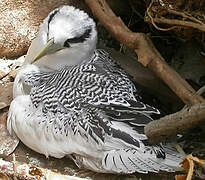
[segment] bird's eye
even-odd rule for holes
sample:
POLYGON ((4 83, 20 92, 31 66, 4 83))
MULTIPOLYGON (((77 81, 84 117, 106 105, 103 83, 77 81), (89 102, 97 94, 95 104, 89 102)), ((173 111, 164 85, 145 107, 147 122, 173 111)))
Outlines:
POLYGON ((68 47, 69 48, 70 47, 69 40, 68 38, 64 43, 64 47, 68 47))
POLYGON ((83 43, 86 39, 90 37, 92 29, 90 28, 88 28, 82 35, 68 39, 65 41, 64 45, 64 47, 66 42, 66 44, 69 43, 67 44, 71 43, 69 44, 74 43, 83 43))

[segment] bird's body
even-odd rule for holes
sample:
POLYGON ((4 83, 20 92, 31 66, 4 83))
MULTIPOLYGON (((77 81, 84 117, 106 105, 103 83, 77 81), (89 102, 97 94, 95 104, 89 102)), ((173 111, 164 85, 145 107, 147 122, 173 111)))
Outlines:
MULTIPOLYGON (((95 24, 84 12, 66 6, 53 11, 44 22, 37 38, 33 43, 28 53, 26 63, 22 67, 15 80, 14 87, 14 99, 11 104, 7 123, 7 127, 10 133, 19 137, 23 143, 32 149, 44 155, 59 158, 66 156, 71 156, 78 166, 84 167, 98 172, 121 173, 146 172, 173 171, 179 169, 179 163, 183 157, 169 147, 155 146, 149 145, 148 141, 143 129, 146 124, 153 119, 149 116, 153 113, 159 114, 158 110, 141 102, 137 95, 135 87, 125 72, 115 64, 107 53, 102 50, 95 50, 96 39, 95 24), (59 20, 70 18, 73 25, 77 21, 80 30, 75 32, 76 25, 66 26, 70 31, 72 36, 66 35, 65 40, 59 35, 55 35, 55 28, 62 24, 59 20), (37 58, 34 58, 34 54, 39 51, 37 44, 45 44, 43 38, 47 42, 54 37, 54 42, 60 39, 56 46, 57 52, 49 47, 47 54, 41 55, 37 58), (75 14, 82 15, 83 18, 75 17, 75 14), (64 11, 71 12, 64 15, 64 11)), ((60 32, 61 36, 65 32, 60 32)))

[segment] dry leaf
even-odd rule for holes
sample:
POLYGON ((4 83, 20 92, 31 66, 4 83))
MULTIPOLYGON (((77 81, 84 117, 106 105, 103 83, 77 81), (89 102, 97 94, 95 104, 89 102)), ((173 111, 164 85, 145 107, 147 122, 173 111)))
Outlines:
POLYGON ((187 175, 176 175, 175 178, 175 180, 186 180, 187 175))
POLYGON ((199 158, 191 156, 193 157, 191 157, 193 160, 194 161, 197 163, 205 170, 205 160, 200 160, 199 158))
POLYGON ((183 162, 181 164, 183 168, 184 168, 187 173, 187 175, 177 175, 175 176, 175 180, 191 180, 193 176, 194 170, 194 163, 198 163, 205 171, 205 160, 200 160, 199 158, 195 157, 192 156, 192 154, 188 154, 190 155, 187 155, 183 162))

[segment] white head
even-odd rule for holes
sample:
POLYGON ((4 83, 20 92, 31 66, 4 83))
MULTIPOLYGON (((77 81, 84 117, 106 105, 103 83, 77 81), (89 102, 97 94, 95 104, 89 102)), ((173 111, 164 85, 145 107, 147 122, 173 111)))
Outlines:
POLYGON ((51 12, 41 25, 39 32, 37 36, 33 41, 29 49, 25 60, 25 64, 34 64, 40 67, 48 69, 58 69, 64 66, 68 66, 78 64, 85 60, 89 59, 93 54, 96 47, 97 37, 95 22, 84 12, 80 10, 70 6, 63 6, 58 8, 51 12))

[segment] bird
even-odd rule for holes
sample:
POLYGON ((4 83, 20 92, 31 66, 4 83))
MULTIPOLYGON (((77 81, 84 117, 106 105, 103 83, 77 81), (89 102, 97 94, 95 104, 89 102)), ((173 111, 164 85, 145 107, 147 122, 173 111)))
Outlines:
POLYGON ((43 154, 47 157, 51 156, 57 158, 67 157, 72 159, 78 167, 88 169, 96 172, 121 174, 158 172, 162 171, 173 172, 181 170, 180 163, 183 159, 183 155, 179 153, 169 144, 163 144, 151 145, 147 137, 144 133, 144 126, 152 120, 151 114, 160 114, 158 109, 142 102, 141 98, 138 94, 138 89, 134 84, 127 73, 113 61, 112 57, 105 51, 101 49, 96 49, 97 39, 97 33, 95 21, 88 14, 83 11, 71 6, 62 6, 49 13, 40 26, 37 36, 32 42, 28 50, 25 60, 14 81, 13 94, 13 99, 10 106, 7 121, 7 128, 10 134, 17 137, 27 146, 38 153, 43 154))

